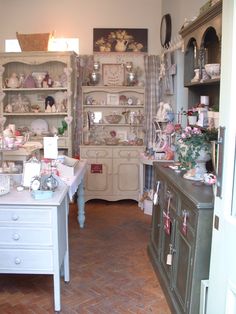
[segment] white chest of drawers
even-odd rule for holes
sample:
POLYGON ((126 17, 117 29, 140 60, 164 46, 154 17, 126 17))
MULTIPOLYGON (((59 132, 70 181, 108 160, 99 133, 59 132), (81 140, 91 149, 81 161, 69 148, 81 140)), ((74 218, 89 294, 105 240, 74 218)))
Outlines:
POLYGON ((29 191, 18 192, 14 191, 0 197, 0 273, 31 274, 52 274, 54 282, 54 297, 55 311, 59 311, 61 307, 60 296, 60 271, 63 266, 64 279, 67 283, 69 280, 69 262, 68 239, 68 188, 63 186, 56 191, 51 199, 45 200, 34 200, 30 195, 29 191))

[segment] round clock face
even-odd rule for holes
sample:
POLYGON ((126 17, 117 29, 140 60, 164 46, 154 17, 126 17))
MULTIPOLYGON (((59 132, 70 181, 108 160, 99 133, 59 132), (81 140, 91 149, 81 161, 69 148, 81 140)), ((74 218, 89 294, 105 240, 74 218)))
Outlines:
POLYGON ((31 183, 31 189, 34 191, 38 190, 40 187, 40 179, 38 178, 34 178, 31 183))
POLYGON ((167 14, 162 17, 160 31, 160 38, 162 47, 167 48, 169 47, 169 45, 171 38, 171 27, 172 29, 171 22, 171 18, 170 14, 167 14))
POLYGON ((133 103, 133 99, 132 98, 128 98, 127 101, 128 105, 132 105, 133 103))

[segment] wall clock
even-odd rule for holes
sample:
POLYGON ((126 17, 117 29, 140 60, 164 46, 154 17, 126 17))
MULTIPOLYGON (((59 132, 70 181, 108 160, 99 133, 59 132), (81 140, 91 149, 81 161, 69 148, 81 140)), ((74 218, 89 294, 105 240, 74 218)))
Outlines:
POLYGON ((167 48, 169 47, 169 45, 171 38, 171 31, 172 29, 171 18, 170 14, 164 14, 161 21, 160 32, 160 39, 162 47, 167 48))

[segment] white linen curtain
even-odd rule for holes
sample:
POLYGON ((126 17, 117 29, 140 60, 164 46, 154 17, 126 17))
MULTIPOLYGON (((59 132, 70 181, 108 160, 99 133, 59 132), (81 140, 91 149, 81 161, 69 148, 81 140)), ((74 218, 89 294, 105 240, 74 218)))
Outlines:
POLYGON ((93 67, 94 59, 93 55, 82 55, 77 57, 77 102, 75 110, 76 110, 75 114, 76 120, 75 122, 74 137, 75 140, 73 141, 75 156, 79 156, 79 149, 81 141, 82 135, 82 127, 83 129, 82 122, 82 86, 88 84, 88 81, 89 73, 91 73, 93 67))

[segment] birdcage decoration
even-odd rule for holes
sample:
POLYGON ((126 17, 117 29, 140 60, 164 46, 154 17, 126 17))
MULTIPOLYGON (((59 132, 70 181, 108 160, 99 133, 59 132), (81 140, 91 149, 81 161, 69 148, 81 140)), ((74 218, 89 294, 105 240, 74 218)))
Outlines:
POLYGON ((10 192, 10 176, 8 175, 3 174, 1 175, 0 176, 0 195, 4 195, 10 192))

